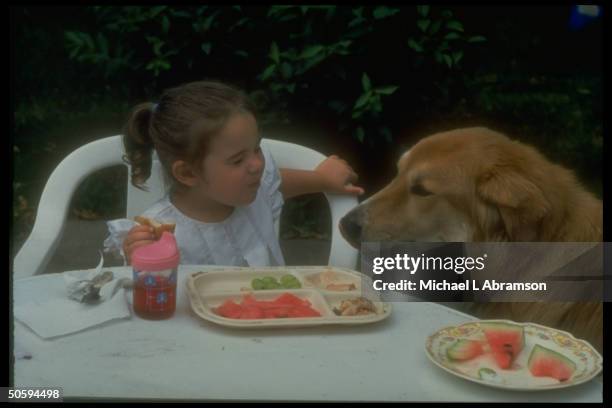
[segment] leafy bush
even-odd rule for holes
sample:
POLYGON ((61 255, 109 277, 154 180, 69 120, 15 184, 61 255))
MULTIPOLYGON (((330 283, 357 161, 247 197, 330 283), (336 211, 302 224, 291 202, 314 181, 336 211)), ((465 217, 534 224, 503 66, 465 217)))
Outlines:
MULTIPOLYGON (((452 71, 459 71, 463 60, 469 56, 471 44, 483 41, 485 37, 466 35, 462 22, 455 18, 451 10, 426 6, 411 7, 365 6, 307 6, 232 7, 194 6, 185 7, 165 6, 148 7, 134 6, 117 7, 101 6, 89 8, 97 20, 96 31, 66 29, 65 44, 71 58, 96 70, 105 78, 130 78, 144 87, 157 89, 177 82, 176 78, 216 77, 238 82, 252 92, 263 92, 269 107, 284 114, 284 119, 289 119, 289 112, 316 109, 317 114, 338 117, 338 131, 349 131, 361 142, 392 141, 393 133, 387 124, 391 122, 386 105, 398 100, 413 99, 423 93, 412 90, 415 78, 406 78, 406 72, 419 73, 421 77, 434 75, 435 90, 432 99, 450 103, 454 95, 449 95, 449 81, 461 79, 459 74, 448 75, 452 71), (435 92, 443 93, 439 99, 435 92)), ((263 116, 264 124, 272 118, 263 116)))
POLYGON ((551 160, 575 171, 582 182, 586 184, 590 190, 601 196, 602 190, 601 174, 603 162, 602 95, 601 78, 557 78, 553 76, 534 75, 530 76, 520 75, 507 76, 501 80, 497 74, 474 76, 469 82, 468 87, 473 92, 468 97, 470 104, 465 110, 479 115, 479 119, 486 118, 489 126, 500 128, 512 136, 535 146, 551 160))
POLYGON ((284 205, 280 222, 280 236, 284 239, 290 239, 298 237, 305 239, 311 238, 318 239, 330 239, 331 223, 331 215, 327 201, 323 194, 310 194, 292 198, 286 201, 284 205))
MULTIPOLYGON (((326 130, 317 142, 327 143, 326 135, 334 135, 336 145, 369 153, 374 146, 381 165, 391 163, 406 131, 418 133, 419 128, 449 125, 454 117, 457 123, 487 124, 532 142, 551 158, 575 169, 592 190, 601 192, 602 139, 601 83, 596 51, 575 52, 584 43, 592 44, 594 37, 563 33, 560 23, 541 29, 541 16, 550 16, 551 8, 526 12, 514 6, 495 10, 495 14, 455 6, 345 6, 323 5, 283 6, 157 6, 37 7, 15 8, 15 43, 14 116, 14 221, 30 227, 42 189, 53 168, 73 149, 89 141, 118 132, 130 106, 145 99, 153 100, 166 87, 209 77, 230 81, 247 89, 262 111, 262 125, 300 121, 326 130), (565 59, 557 59, 550 45, 563 48, 565 59), (576 63, 580 62, 594 71, 591 79, 576 63), (576 45, 571 49, 565 45, 573 38, 576 45)), ((107 183, 123 176, 111 170, 93 176, 78 190, 73 203, 81 217, 112 216, 123 204, 124 194, 107 183)), ((284 234, 320 234, 324 225, 310 222, 307 213, 324 209, 308 196, 286 205, 286 213, 294 221, 285 225, 284 234)), ((555 18, 564 18, 562 7, 554 8, 555 18)))

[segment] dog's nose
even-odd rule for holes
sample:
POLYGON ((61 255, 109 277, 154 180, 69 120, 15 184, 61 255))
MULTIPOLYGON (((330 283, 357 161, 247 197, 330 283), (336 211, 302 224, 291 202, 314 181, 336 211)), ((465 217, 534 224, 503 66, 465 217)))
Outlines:
POLYGON ((342 234, 348 242, 352 245, 357 248, 359 245, 361 239, 362 229, 362 218, 361 213, 359 207, 356 207, 344 216, 340 221, 340 230, 342 234))

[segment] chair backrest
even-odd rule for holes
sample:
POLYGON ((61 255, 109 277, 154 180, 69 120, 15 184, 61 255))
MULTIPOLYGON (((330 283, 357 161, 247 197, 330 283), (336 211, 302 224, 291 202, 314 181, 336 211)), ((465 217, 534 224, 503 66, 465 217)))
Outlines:
MULTIPOLYGON (((60 241, 62 236, 72 196, 81 182, 90 174, 107 167, 123 164, 124 150, 120 134, 86 144, 68 155, 53 171, 43 191, 38 208, 35 222, 32 232, 14 259, 13 270, 15 279, 38 274, 43 271, 60 241)), ((331 194, 325 194, 330 206, 332 218, 332 241, 328 264, 355 269, 357 265, 357 251, 346 242, 339 231, 339 219, 359 203, 354 196, 331 194)), ((306 170, 313 170, 325 157, 321 153, 309 148, 291 143, 264 138, 261 142, 269 148, 279 168, 290 168, 306 170)), ((162 169, 158 160, 154 157, 151 177, 147 181, 148 191, 139 190, 132 186, 128 175, 126 216, 130 218, 141 213, 157 200, 162 197, 165 191, 162 169)), ((278 221, 275 227, 278 234, 278 221)))

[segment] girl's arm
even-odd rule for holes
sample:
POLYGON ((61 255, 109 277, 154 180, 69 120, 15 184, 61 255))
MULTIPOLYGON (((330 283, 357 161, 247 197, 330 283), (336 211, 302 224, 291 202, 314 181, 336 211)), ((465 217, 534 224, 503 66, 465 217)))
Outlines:
POLYGON ((365 191, 360 187, 354 186, 353 183, 357 180, 358 176, 348 164, 343 160, 334 155, 332 155, 325 160, 313 171, 290 169, 283 168, 279 169, 281 177, 280 191, 285 199, 305 194, 321 192, 361 195, 365 191))

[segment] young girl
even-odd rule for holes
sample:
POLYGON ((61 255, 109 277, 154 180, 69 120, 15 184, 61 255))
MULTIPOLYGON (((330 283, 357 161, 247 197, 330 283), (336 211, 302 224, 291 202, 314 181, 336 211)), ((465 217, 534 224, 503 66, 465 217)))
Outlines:
MULTIPOLYGON (((284 265, 284 260, 274 228, 274 222, 279 218, 284 200, 298 195, 317 192, 363 194, 363 189, 352 184, 358 177, 345 161, 335 156, 330 156, 313 171, 277 169, 269 152, 262 148, 253 105, 242 91, 224 83, 208 81, 190 83, 165 91, 157 104, 145 103, 134 107, 125 129, 124 140, 127 161, 131 164, 131 182, 140 189, 151 174, 152 154, 154 148, 171 186, 168 193, 141 215, 176 224, 175 233, 182 264, 210 264, 232 266, 253 266, 284 265)), ((152 228, 127 220, 108 221, 110 235, 105 242, 106 248, 119 250, 129 265, 131 255, 136 248, 153 243, 152 228)))

